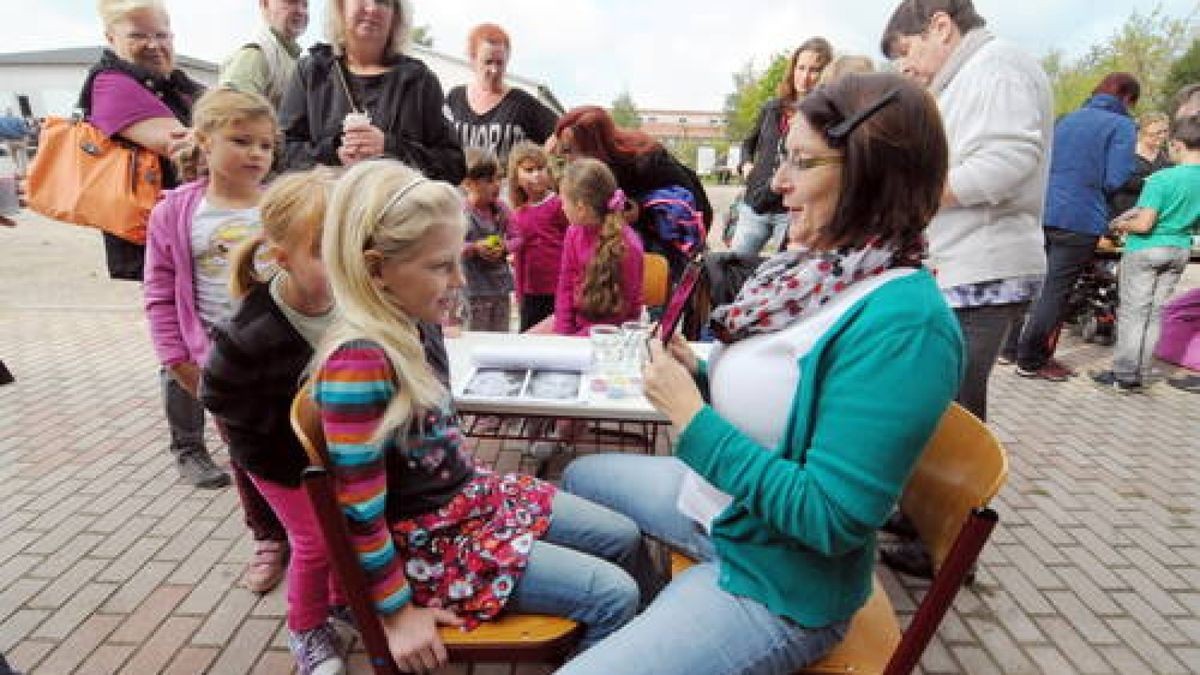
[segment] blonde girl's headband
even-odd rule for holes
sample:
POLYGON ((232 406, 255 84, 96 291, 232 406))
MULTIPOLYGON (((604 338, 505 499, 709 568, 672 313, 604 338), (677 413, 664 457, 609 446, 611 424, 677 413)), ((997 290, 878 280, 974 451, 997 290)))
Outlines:
POLYGON ((404 196, 420 185, 430 180, 422 176, 415 179, 410 182, 397 191, 385 206, 381 213, 385 213, 402 200, 404 196))

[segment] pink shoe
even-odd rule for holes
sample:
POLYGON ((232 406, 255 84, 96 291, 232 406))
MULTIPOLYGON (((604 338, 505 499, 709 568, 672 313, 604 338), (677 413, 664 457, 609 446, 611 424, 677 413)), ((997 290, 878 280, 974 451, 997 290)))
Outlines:
POLYGON ((255 593, 264 594, 270 591, 280 583, 286 572, 288 553, 288 546, 286 542, 278 541, 264 540, 255 542, 255 550, 253 558, 248 564, 241 580, 242 586, 255 593))

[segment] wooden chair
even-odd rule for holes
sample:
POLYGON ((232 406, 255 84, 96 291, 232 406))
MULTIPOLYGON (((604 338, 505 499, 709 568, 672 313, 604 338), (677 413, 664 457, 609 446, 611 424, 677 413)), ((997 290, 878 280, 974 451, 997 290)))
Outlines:
MULTIPOLYGON (((913 522, 934 561, 935 577, 903 635, 893 608, 876 576, 868 603, 854 615, 845 640, 822 659, 798 672, 806 674, 849 673, 901 675, 911 674, 999 519, 996 513, 986 506, 1007 479, 1008 463, 1005 450, 984 423, 956 403, 948 409, 922 455, 902 495, 899 507, 913 522)), ((672 554, 672 573, 680 571, 693 563, 679 554, 672 554)))
POLYGON ((645 253, 643 267, 643 290, 644 302, 647 307, 660 307, 666 304, 670 292, 669 267, 666 257, 660 254, 652 253, 645 253))
MULTIPOLYGON (((297 394, 291 406, 291 424, 308 457, 309 465, 304 472, 304 486, 317 513, 333 567, 341 583, 375 675, 397 675, 401 672, 392 659, 381 624, 369 595, 366 576, 351 545, 344 516, 336 500, 332 478, 328 470, 329 459, 318 410, 306 387, 297 394)), ((497 620, 484 623, 471 632, 464 632, 452 626, 438 629, 452 661, 473 664, 477 662, 510 662, 513 673, 518 662, 562 663, 582 635, 582 626, 571 620, 558 617, 538 615, 506 614, 497 620)))

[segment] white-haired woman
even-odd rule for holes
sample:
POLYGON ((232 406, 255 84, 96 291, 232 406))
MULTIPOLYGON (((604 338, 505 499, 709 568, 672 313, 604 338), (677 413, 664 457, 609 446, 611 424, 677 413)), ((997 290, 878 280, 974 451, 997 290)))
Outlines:
POLYGON ((330 0, 327 10, 327 44, 317 44, 301 60, 281 103, 280 118, 285 137, 285 165, 290 169, 306 168, 315 164, 350 166, 366 159, 390 156, 421 170, 428 177, 458 184, 465 175, 464 154, 443 111, 443 93, 437 77, 420 61, 403 53, 410 40, 412 9, 409 0, 330 0))
MULTIPOLYGON (((187 142, 192 104, 202 92, 201 86, 175 67, 175 56, 169 18, 162 0, 99 0, 97 7, 109 46, 89 71, 81 92, 79 104, 88 120, 108 136, 121 138, 160 155, 164 187, 174 187, 177 181, 168 157, 187 142)), ((105 249, 110 276, 119 279, 142 280, 145 236, 126 239, 104 232, 105 249)))

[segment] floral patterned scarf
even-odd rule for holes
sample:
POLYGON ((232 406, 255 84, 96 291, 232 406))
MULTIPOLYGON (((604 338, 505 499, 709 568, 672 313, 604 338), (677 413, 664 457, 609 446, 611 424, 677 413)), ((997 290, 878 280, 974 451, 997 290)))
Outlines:
POLYGON ((789 327, 814 313, 855 283, 866 278, 879 275, 892 268, 919 266, 924 249, 923 242, 916 243, 908 250, 901 250, 893 245, 881 245, 875 240, 860 248, 845 248, 829 251, 802 249, 782 252, 764 262, 742 288, 735 300, 714 310, 710 321, 717 339, 727 344, 758 335, 772 333, 789 327))

